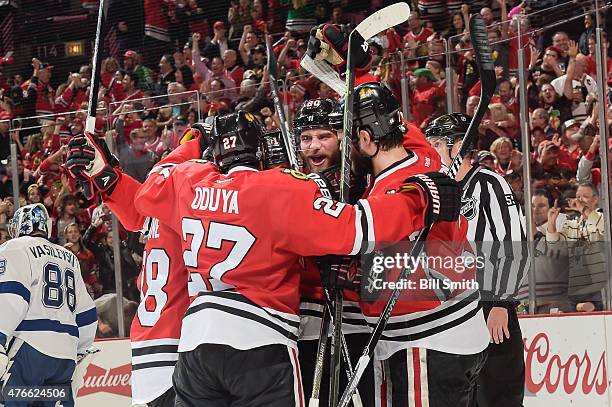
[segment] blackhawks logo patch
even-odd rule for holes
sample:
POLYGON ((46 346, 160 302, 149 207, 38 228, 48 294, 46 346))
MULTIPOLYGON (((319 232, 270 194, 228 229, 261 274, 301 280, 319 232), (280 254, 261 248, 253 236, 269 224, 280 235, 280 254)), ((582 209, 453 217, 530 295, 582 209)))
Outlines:
POLYGON ((291 169, 284 169, 281 171, 283 174, 287 174, 299 180, 305 181, 309 181, 310 179, 309 177, 301 172, 291 169))

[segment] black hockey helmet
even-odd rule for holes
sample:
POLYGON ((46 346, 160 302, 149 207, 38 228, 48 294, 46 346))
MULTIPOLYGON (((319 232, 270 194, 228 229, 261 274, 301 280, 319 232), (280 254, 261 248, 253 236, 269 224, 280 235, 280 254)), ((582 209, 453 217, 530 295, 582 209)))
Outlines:
POLYGON ((265 169, 269 169, 279 167, 289 168, 289 161, 280 129, 272 129, 265 132, 263 136, 263 161, 265 169))
MULTIPOLYGON (((353 116, 353 127, 352 132, 353 142, 356 143, 358 138, 357 131, 359 129, 365 128, 369 130, 375 142, 386 136, 398 130, 405 134, 405 130, 402 120, 401 108, 398 102, 389 88, 381 83, 375 82, 369 82, 357 86, 354 91, 353 116)), ((342 129, 343 125, 344 99, 336 104, 334 110, 330 115, 330 123, 333 129, 342 129)))
POLYGON ((294 120, 294 135, 299 136, 303 130, 318 128, 331 128, 329 120, 331 111, 333 111, 335 102, 330 99, 312 99, 304 102, 301 107, 294 120))
POLYGON ((222 171, 226 171, 237 165, 258 165, 260 161, 261 151, 261 142, 263 130, 261 125, 253 115, 247 112, 241 110, 235 113, 215 117, 212 128, 209 134, 209 145, 212 150, 212 154, 213 160, 222 171))
POLYGON ((449 114, 443 115, 433 120, 425 130, 425 137, 429 140, 433 138, 444 138, 446 141, 449 148, 452 148, 457 138, 463 138, 467 131, 471 120, 471 117, 461 113, 451 113, 449 114))

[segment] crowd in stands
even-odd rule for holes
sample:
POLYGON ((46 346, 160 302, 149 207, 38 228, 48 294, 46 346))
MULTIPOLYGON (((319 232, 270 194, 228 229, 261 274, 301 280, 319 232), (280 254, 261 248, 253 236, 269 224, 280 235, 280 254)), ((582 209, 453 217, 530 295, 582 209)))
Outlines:
MULTIPOLYGON (((552 307, 568 312, 568 295, 600 302, 583 284, 602 282, 594 277, 606 263, 576 264, 562 276, 554 273, 570 262, 578 248, 567 243, 603 241, 603 219, 598 200, 601 177, 599 153, 601 129, 611 123, 599 123, 595 69, 594 13, 574 22, 575 32, 546 32, 530 26, 526 4, 508 0, 436 1, 419 0, 406 23, 379 34, 369 42, 374 57, 371 71, 387 84, 401 101, 401 79, 408 79, 410 119, 423 130, 432 119, 451 110, 472 114, 479 102, 480 85, 467 26, 470 13, 480 13, 489 25, 498 82, 496 93, 479 128, 480 136, 474 160, 507 178, 523 206, 523 160, 517 72, 519 47, 525 48, 528 67, 527 95, 531 141, 529 148, 534 195, 532 201, 538 251, 558 255, 536 257, 536 267, 544 282, 538 295, 538 311, 549 312, 552 307), (452 80, 452 106, 447 107, 447 81, 452 80), (445 69, 449 60, 453 78, 447 78, 445 69), (449 48, 453 52, 448 60, 445 53, 449 48)), ((144 63, 152 58, 146 49, 130 49, 124 21, 117 22, 120 50, 118 57, 107 57, 102 63, 95 133, 112 141, 125 172, 142 182, 157 160, 176 147, 184 129, 197 121, 241 109, 256 115, 267 128, 277 127, 266 64, 267 33, 281 33, 271 38, 282 76, 281 98, 292 117, 306 99, 339 97, 332 89, 300 68, 299 63, 306 50, 310 29, 318 23, 356 23, 385 4, 381 1, 275 0, 241 0, 231 3, 225 18, 215 21, 201 20, 203 1, 163 0, 144 3, 160 3, 157 27, 148 16, 144 31, 161 26, 170 38, 152 66, 144 63)), ((20 204, 42 202, 54 216, 53 240, 71 249, 80 259, 83 276, 93 298, 115 292, 113 238, 120 241, 124 297, 137 302, 136 278, 141 264, 142 241, 139 235, 120 229, 119 236, 113 236, 110 212, 101 202, 88 202, 63 167, 69 138, 83 131, 91 79, 91 66, 76 67, 65 83, 52 87, 53 66, 34 58, 31 69, 1 84, 0 126, 0 243, 9 239, 5 224, 14 212, 10 143, 16 143, 20 204)), ((612 86, 612 58, 607 58, 608 86, 612 86)), ((602 247, 579 248, 592 254, 602 247)), ((610 8, 600 14, 604 22, 610 8)))

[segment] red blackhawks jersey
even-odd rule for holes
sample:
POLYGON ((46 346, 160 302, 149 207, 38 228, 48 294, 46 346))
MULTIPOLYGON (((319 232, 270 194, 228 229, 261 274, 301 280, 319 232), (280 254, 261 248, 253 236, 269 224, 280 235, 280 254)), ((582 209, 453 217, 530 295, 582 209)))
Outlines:
MULTIPOLYGON (((416 287, 403 290, 375 352, 375 358, 382 360, 387 359, 397 351, 411 347, 422 347, 455 354, 471 354, 479 352, 486 348, 489 342, 489 337, 482 311, 479 306, 479 293, 477 289, 466 285, 462 288, 446 291, 442 282, 437 286, 419 289, 420 281, 431 281, 432 277, 445 278, 451 281, 474 281, 474 269, 463 270, 450 267, 449 263, 441 264, 437 263, 433 266, 425 266, 419 265, 409 279, 416 282, 416 287)), ((390 166, 374 177, 365 194, 369 198, 393 193, 404 180, 413 175, 440 170, 440 156, 427 142, 419 129, 409 123, 404 145, 408 148, 408 156, 390 166)), ((462 217, 456 222, 437 222, 431 228, 425 244, 424 251, 429 258, 436 257, 444 259, 470 255, 469 246, 466 239, 467 221, 462 217)), ((390 293, 384 291, 380 299, 374 303, 362 301, 361 308, 369 323, 373 326, 377 321, 390 293)), ((386 281, 396 281, 400 269, 392 269, 386 276, 386 281)), ((385 256, 394 256, 396 252, 390 251, 382 251, 385 256)), ((404 236, 414 241, 417 234, 404 236)))
MULTIPOLYGON (((137 211, 133 204, 136 192, 141 184, 130 176, 123 173, 112 194, 105 202, 126 228, 133 231, 147 230, 147 238, 143 255, 143 264, 137 283, 142 298, 136 316, 133 320, 130 334, 132 353, 132 399, 134 404, 143 404, 151 402, 172 387, 172 375, 178 356, 178 346, 181 329, 181 320, 190 303, 190 297, 205 288, 198 274, 192 280, 183 263, 183 250, 180 243, 181 237, 172 229, 154 218, 146 218, 137 211)), ((198 140, 181 145, 162 162, 180 162, 199 155, 198 140)), ((215 170, 214 166, 209 166, 209 170, 215 170)))
POLYGON ((372 197, 353 206, 337 202, 322 194, 315 180, 295 171, 276 169, 261 172, 247 167, 236 167, 226 174, 211 173, 206 163, 192 161, 177 165, 158 165, 138 191, 135 203, 138 210, 145 215, 156 216, 180 235, 184 252, 183 259, 187 268, 200 274, 207 288, 191 304, 184 318, 179 351, 189 351, 204 343, 225 344, 237 349, 249 349, 271 344, 280 344, 295 347, 299 324, 299 308, 300 258, 330 254, 354 254, 360 251, 364 239, 394 241, 422 227, 426 199, 421 192, 372 197))
MULTIPOLYGON (((304 259, 304 272, 301 284, 301 292, 302 298, 300 306, 301 323, 300 330, 300 340, 311 340, 318 339, 320 332, 321 319, 323 311, 323 292, 321 285, 319 269, 314 259, 304 259)), ((429 171, 439 171, 441 163, 440 157, 436 150, 431 147, 420 130, 411 123, 404 121, 407 130, 404 136, 404 147, 416 153, 423 164, 423 168, 429 171)), ((344 334, 371 332, 371 328, 367 324, 359 305, 359 294, 345 289, 343 305, 343 330, 344 334)), ((377 80, 370 74, 357 76, 356 82, 363 83, 377 80)))

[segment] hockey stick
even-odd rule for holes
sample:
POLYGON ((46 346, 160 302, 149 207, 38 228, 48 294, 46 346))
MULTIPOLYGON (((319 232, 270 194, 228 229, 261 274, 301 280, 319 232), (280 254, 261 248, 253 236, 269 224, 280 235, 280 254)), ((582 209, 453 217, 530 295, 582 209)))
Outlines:
POLYGON ((287 121, 284 110, 280 101, 278 86, 278 65, 276 57, 272 49, 270 36, 266 39, 267 60, 267 66, 271 87, 275 109, 280 122, 280 128, 290 164, 292 169, 298 170, 297 156, 295 150, 296 146, 294 138, 287 121))
MULTIPOLYGON (((410 6, 406 3, 395 3, 384 8, 376 12, 365 19, 355 28, 366 41, 375 35, 389 28, 402 23, 407 20, 410 13, 410 6)), ((343 98, 346 88, 346 83, 341 80, 338 73, 328 62, 324 61, 314 60, 309 55, 304 55, 300 64, 304 69, 311 73, 317 78, 329 86, 343 98)))
MULTIPOLYGON (((463 158, 470 149, 470 147, 478 138, 478 126, 488 107, 489 102, 494 92, 496 83, 493 63, 484 20, 480 15, 473 15, 470 21, 470 33, 476 57, 477 65, 481 80, 481 99, 466 133, 459 153, 449 168, 448 174, 451 178, 455 176, 463 158)), ((351 379, 339 403, 338 407, 347 407, 351 396, 373 355, 375 348, 383 333, 393 309, 399 297, 401 291, 398 284, 391 294, 384 308, 367 345, 355 368, 355 374, 351 379)), ((430 228, 426 227, 420 233, 410 254, 413 259, 420 255, 430 228)), ((411 270, 410 268, 405 268, 400 271, 397 281, 401 281, 407 277, 411 270)))
MULTIPOLYGON (((355 62, 353 58, 356 47, 361 47, 367 51, 367 44, 366 40, 387 29, 404 22, 409 17, 410 9, 407 3, 396 3, 376 12, 365 19, 349 34, 345 76, 346 84, 343 123, 344 134, 341 140, 340 149, 342 155, 340 169, 341 174, 340 195, 340 202, 349 202, 351 164, 350 156, 352 148, 353 103, 355 76, 355 62)), ((343 295, 341 289, 335 288, 333 310, 334 314, 330 361, 330 390, 329 405, 333 407, 337 406, 340 390, 340 384, 339 380, 341 360, 340 355, 342 328, 343 295)))
MULTIPOLYGON (((312 394, 309 400, 308 407, 319 407, 319 402, 320 390, 322 378, 325 353, 330 322, 332 318, 331 297, 328 289, 324 287, 325 302, 324 306, 320 333, 317 350, 317 357, 313 379, 313 385, 312 394)), ((354 372, 347 344, 343 333, 340 337, 342 349, 342 356, 346 365, 345 371, 347 376, 347 380, 350 380, 354 372)), ((353 407, 364 407, 358 390, 352 395, 353 407)))
POLYGON ((103 36, 102 29, 108 13, 108 2, 104 0, 100 0, 97 23, 92 65, 91 82, 85 129, 89 134, 94 134, 95 130, 96 113, 98 101, 98 96, 100 80, 101 60, 102 48, 100 41, 103 36))

